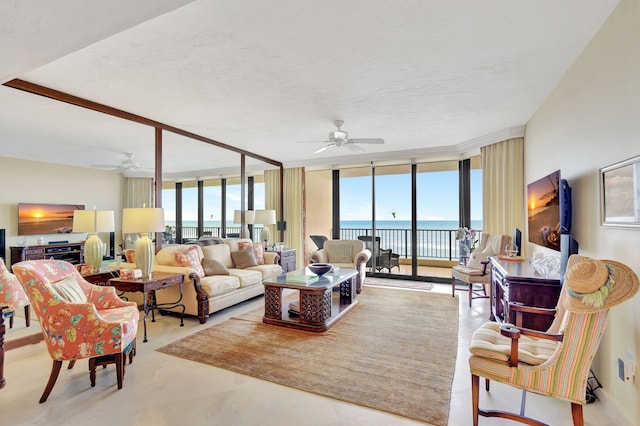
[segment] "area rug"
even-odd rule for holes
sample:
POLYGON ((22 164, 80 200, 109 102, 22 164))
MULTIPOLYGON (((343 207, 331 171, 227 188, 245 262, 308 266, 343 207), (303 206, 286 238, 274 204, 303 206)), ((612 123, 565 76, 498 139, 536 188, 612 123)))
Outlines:
POLYGON ((420 281, 404 280, 391 279, 372 277, 366 277, 363 285, 367 286, 390 287, 399 288, 419 290, 429 291, 433 289, 433 283, 420 281))
POLYGON ((369 287, 358 296, 359 304, 331 329, 323 333, 306 332, 262 323, 263 308, 203 330, 158 349, 164 353, 222 368, 253 377, 348 402, 386 411, 409 418, 437 425, 447 425, 451 389, 457 351, 458 321, 458 299, 442 294, 369 287))

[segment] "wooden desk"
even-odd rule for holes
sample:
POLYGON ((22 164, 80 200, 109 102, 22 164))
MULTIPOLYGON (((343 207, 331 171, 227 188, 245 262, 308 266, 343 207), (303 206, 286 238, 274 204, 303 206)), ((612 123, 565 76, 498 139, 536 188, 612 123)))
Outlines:
MULTIPOLYGON (((530 258, 517 261, 502 260, 496 257, 490 257, 491 273, 491 310, 489 319, 500 322, 507 322, 515 324, 515 313, 509 309, 509 302, 521 303, 528 306, 547 308, 556 308, 561 288, 559 276, 550 278, 544 278, 535 271, 530 263, 530 258)), ((553 321, 553 317, 531 314, 523 314, 523 327, 537 330, 546 331, 553 321)))
POLYGON ((184 326, 183 319, 185 309, 185 305, 181 303, 183 278, 183 274, 177 274, 154 272, 151 277, 135 279, 129 279, 113 278, 109 280, 109 285, 113 286, 118 290, 124 292, 144 292, 144 304, 143 308, 144 312, 143 322, 144 328, 144 336, 143 343, 148 341, 147 334, 146 319, 150 311, 152 314, 152 322, 155 322, 155 309, 182 307, 182 311, 180 315, 180 326, 184 326), (170 303, 156 304, 155 291, 175 286, 179 285, 179 297, 177 301, 170 303))

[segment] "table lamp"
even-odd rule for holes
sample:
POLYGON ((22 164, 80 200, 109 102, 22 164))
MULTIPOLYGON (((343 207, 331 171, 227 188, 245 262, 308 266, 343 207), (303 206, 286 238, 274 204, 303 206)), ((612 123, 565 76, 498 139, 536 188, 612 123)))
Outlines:
POLYGON ((255 215, 255 223, 260 224, 264 224, 260 234, 260 239, 265 243, 265 247, 267 246, 270 238, 270 231, 268 225, 272 225, 276 224, 276 214, 275 210, 256 210, 255 215))
MULTIPOLYGON (((251 210, 247 210, 245 213, 245 226, 243 229, 243 233, 241 236, 245 238, 248 238, 250 234, 248 228, 248 224, 255 224, 255 211, 251 210)), ((234 223, 241 224, 241 210, 234 210, 234 223)))
POLYGON ((97 211, 94 205, 94 210, 74 210, 73 223, 72 228, 73 232, 86 232, 90 234, 84 244, 84 263, 92 266, 95 272, 99 272, 103 258, 105 245, 96 234, 99 232, 114 232, 114 211, 97 211))
POLYGON ((123 208, 122 231, 125 234, 134 234, 139 233, 140 237, 136 243, 135 248, 135 259, 136 267, 142 271, 143 277, 150 277, 154 263, 155 249, 153 242, 149 237, 149 233, 163 232, 165 227, 164 216, 164 210, 161 208, 146 208, 123 208))

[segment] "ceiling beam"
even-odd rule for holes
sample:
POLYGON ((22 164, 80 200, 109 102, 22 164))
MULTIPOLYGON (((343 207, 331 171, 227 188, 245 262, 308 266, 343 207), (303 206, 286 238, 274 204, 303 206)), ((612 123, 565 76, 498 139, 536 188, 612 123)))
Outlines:
POLYGON ((86 99, 40 85, 19 79, 13 79, 3 84, 4 86, 20 90, 52 99, 92 110, 123 119, 152 127, 161 129, 231 151, 259 160, 277 167, 282 167, 282 163, 277 161, 206 137, 147 118, 86 99))

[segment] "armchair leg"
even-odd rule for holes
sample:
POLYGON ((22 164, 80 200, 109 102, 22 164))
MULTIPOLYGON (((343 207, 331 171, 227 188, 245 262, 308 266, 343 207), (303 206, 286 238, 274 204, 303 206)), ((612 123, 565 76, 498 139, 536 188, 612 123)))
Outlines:
POLYGON ((473 426, 478 426, 479 404, 479 376, 475 375, 472 375, 472 416, 473 426))
MULTIPOLYGON (((42 395, 38 403, 42 403, 46 401, 53 388, 55 384, 60 371, 62 365, 62 361, 54 360, 53 363, 52 368, 48 382, 42 395)), ((74 362, 72 361, 70 365, 74 362)))
POLYGON ((24 306, 26 328, 30 326, 30 305, 24 306))
POLYGON ((575 403, 571 403, 571 405, 572 417, 574 426, 584 426, 583 413, 583 409, 582 405, 575 403))
POLYGON ((125 363, 124 358, 125 360, 125 356, 124 352, 120 352, 120 353, 115 354, 115 358, 117 377, 117 383, 118 389, 122 389, 123 384, 124 368, 125 363))

